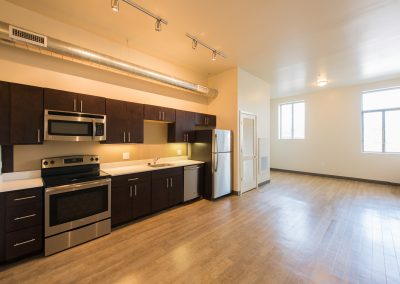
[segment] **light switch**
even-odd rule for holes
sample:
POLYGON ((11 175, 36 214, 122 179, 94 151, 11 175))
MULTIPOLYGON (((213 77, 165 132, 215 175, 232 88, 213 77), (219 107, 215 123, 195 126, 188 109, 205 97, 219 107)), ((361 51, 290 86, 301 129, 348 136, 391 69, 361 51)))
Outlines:
POLYGON ((129 160, 130 158, 130 153, 128 152, 123 152, 122 156, 123 160, 129 160))

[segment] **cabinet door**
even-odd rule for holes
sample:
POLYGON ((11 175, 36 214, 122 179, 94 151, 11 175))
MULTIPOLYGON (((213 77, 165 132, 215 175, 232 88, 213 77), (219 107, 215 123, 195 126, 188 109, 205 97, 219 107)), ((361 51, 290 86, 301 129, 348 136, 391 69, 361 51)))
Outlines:
POLYGON ((67 111, 71 112, 78 111, 77 106, 78 108, 77 94, 75 93, 60 90, 50 89, 44 89, 44 108, 47 109, 52 110, 67 111))
POLYGON ((0 145, 9 145, 10 143, 10 101, 9 88, 9 84, 5 82, 0 82, 0 145))
POLYGON ((168 124, 168 143, 172 143, 191 142, 193 139, 192 130, 194 130, 195 122, 195 114, 191 112, 176 110, 176 119, 174 124, 168 124))
POLYGON ((107 140, 106 143, 125 143, 127 140, 128 119, 125 102, 117 100, 107 99, 106 102, 107 126, 106 131, 107 140))
POLYGON ((151 193, 151 185, 150 180, 149 182, 143 183, 134 184, 133 187, 133 201, 132 212, 133 218, 135 218, 147 215, 147 214, 151 213, 152 196, 151 193))
POLYGON ((112 227, 129 221, 132 219, 132 199, 130 195, 130 187, 126 184, 124 185, 116 186, 112 186, 111 197, 111 219, 112 227))
POLYGON ((78 97, 78 111, 85 113, 96 114, 102 114, 102 115, 106 114, 106 99, 102 97, 94 96, 79 94, 78 97))
POLYGON ((5 259, 4 243, 5 241, 5 213, 6 215, 5 208, 6 208, 5 203, 5 195, 4 193, 0 193, 0 263, 4 261, 5 259))
POLYGON ((144 119, 147 120, 161 121, 162 119, 161 107, 149 105, 144 105, 144 119))
POLYGON ((143 104, 129 103, 127 101, 126 105, 129 119, 128 138, 128 143, 143 143, 144 139, 144 127, 143 108, 143 104))
POLYGON ((216 127, 216 116, 212 115, 204 114, 200 113, 196 113, 196 125, 201 126, 205 126, 216 127))
POLYGON ((152 212, 154 212, 159 211, 168 207, 169 206, 168 197, 167 178, 158 178, 152 180, 152 204, 151 202, 152 212))
POLYGON ((207 115, 207 126, 216 127, 216 116, 214 115, 207 115))
POLYGON ((43 107, 43 89, 41 88, 31 86, 16 84, 10 84, 11 104, 11 144, 43 144, 43 127, 44 123, 43 116, 44 112, 43 107))
POLYGON ((175 109, 168 108, 162 107, 164 108, 161 108, 162 115, 162 119, 160 120, 167 122, 175 122, 176 120, 176 113, 175 109))
POLYGON ((168 206, 173 206, 183 202, 184 195, 183 184, 183 175, 178 175, 180 176, 174 176, 170 178, 169 189, 168 206))

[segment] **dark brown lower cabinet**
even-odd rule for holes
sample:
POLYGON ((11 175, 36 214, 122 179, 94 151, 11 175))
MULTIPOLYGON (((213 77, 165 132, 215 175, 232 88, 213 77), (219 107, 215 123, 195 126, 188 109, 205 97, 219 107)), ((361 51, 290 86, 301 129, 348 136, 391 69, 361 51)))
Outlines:
POLYGON ((7 192, 0 195, 0 262, 6 261, 10 261, 24 257, 41 251, 43 244, 43 188, 32 188, 34 189, 19 190, 7 192))
POLYGON ((175 168, 169 169, 161 170, 153 172, 152 177, 152 211, 154 212, 159 211, 178 204, 183 202, 183 198, 184 194, 183 189, 183 168, 175 168))
POLYGON ((116 226, 130 221, 134 219, 151 213, 151 173, 139 173, 129 175, 117 176, 112 179, 112 196, 111 200, 112 204, 111 208, 112 222, 112 226, 116 226))
POLYGON ((5 258, 5 216, 6 212, 5 207, 5 195, 4 193, 0 193, 0 263, 4 262, 5 258))

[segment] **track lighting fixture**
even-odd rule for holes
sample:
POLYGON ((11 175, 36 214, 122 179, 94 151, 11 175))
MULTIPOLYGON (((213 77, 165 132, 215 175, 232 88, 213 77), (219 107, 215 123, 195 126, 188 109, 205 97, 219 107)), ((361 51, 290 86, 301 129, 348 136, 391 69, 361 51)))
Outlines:
POLYGON ((212 52, 212 61, 216 61, 216 58, 217 54, 215 50, 212 52))
MULTIPOLYGON (((150 16, 156 20, 155 27, 155 31, 161 31, 162 27, 162 23, 163 24, 167 25, 168 24, 167 20, 164 19, 157 15, 146 9, 134 2, 130 0, 120 0, 122 1, 129 5, 146 14, 150 16)), ((119 0, 111 0, 111 7, 113 11, 118 12, 119 10, 119 0)))
POLYGON ((196 49, 197 45, 197 41, 193 39, 192 42, 192 49, 196 49))
POLYGON ((190 38, 192 41, 192 48, 195 49, 196 49, 197 45, 199 44, 208 49, 211 51, 212 51, 212 60, 215 61, 218 55, 224 58, 227 58, 227 56, 223 53, 220 51, 201 41, 195 37, 187 33, 186 36, 190 38))
POLYGON ((119 12, 119 0, 111 0, 111 7, 114 12, 119 12))

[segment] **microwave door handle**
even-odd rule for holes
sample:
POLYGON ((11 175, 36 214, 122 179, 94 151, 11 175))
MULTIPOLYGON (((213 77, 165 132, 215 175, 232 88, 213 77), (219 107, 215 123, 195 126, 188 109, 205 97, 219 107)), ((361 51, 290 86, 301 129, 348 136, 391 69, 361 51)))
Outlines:
POLYGON ((93 140, 95 140, 96 134, 96 123, 94 119, 93 121, 93 135, 92 133, 93 140))

